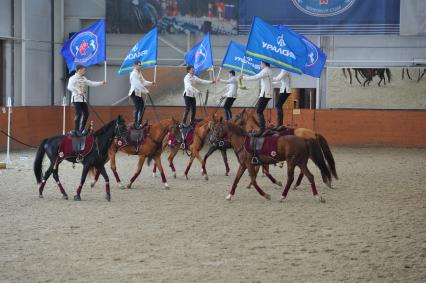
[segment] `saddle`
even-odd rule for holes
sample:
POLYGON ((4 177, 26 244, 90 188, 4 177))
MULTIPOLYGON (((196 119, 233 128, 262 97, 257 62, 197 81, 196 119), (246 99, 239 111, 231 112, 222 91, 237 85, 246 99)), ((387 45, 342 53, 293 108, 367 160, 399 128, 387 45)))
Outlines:
POLYGON ((179 136, 176 136, 170 133, 168 143, 170 146, 174 146, 180 144, 181 149, 186 149, 188 146, 192 144, 194 136, 194 128, 190 126, 191 127, 187 127, 184 126, 180 127, 179 136))
POLYGON ((277 154, 277 142, 280 137, 279 135, 274 135, 266 137, 261 137, 249 136, 245 138, 244 147, 246 151, 253 155, 252 158, 252 164, 257 165, 261 164, 260 156, 266 156, 270 158, 274 158, 277 154))
POLYGON ((61 160, 71 158, 75 158, 77 162, 81 162, 91 151, 93 147, 94 141, 94 136, 90 134, 91 135, 82 136, 66 135, 60 143, 58 148, 59 153, 58 155, 61 160))
POLYGON ((136 151, 140 150, 139 149, 139 146, 145 141, 148 135, 150 128, 150 126, 146 121, 142 126, 138 128, 133 128, 135 127, 131 126, 128 128, 128 139, 127 141, 123 139, 118 139, 117 143, 120 148, 126 146, 131 145, 135 146, 136 151))

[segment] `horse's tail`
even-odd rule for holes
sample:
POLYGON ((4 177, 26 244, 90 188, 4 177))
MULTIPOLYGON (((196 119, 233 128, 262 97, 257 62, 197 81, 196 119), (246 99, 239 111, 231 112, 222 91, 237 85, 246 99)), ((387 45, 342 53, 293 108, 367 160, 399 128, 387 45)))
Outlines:
POLYGON ((328 143, 326 139, 320 134, 316 134, 316 137, 318 141, 324 156, 327 162, 329 170, 330 170, 335 179, 338 179, 337 171, 336 170, 335 161, 333 155, 331 151, 328 143))
POLYGON ((146 163, 149 167, 151 163, 154 158, 152 157, 154 156, 148 156, 146 163))
POLYGON ((385 71, 388 78, 388 82, 390 83, 391 82, 391 78, 392 76, 389 68, 386 68, 385 71))
POLYGON ((33 170, 38 184, 40 184, 42 180, 42 166, 43 160, 45 153, 45 145, 48 140, 48 137, 41 142, 41 143, 38 148, 34 162, 33 170))
POLYGON ((309 139, 307 142, 309 147, 310 155, 311 160, 313 161, 315 165, 319 168, 322 176, 323 182, 330 186, 331 182, 331 174, 329 169, 325 161, 323 153, 319 142, 315 139, 309 139))

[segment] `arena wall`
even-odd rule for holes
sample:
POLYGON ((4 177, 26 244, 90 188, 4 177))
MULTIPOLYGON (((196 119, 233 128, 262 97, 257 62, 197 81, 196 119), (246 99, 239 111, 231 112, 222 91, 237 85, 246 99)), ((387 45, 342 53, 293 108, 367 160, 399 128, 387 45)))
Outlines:
MULTIPOLYGON (((297 109, 293 111, 286 111, 285 118, 285 123, 293 127, 303 127, 312 129, 324 135, 331 144, 336 145, 378 145, 420 147, 426 147, 426 111, 419 111, 397 110, 393 111, 375 110, 311 110, 297 109)), ((27 144, 38 145, 43 138, 62 133, 62 107, 15 107, 12 114, 12 136, 27 144)), ((107 121, 114 119, 118 114, 122 114, 127 121, 131 121, 132 107, 127 106, 117 107, 99 106, 95 108, 102 120, 107 121)), ((156 115, 161 119, 173 117, 179 120, 183 111, 183 107, 157 107, 156 112, 149 106, 144 116, 152 122, 156 122, 156 115)), ((73 125, 73 108, 67 107, 66 131, 72 130, 73 125)), ((0 116, 0 130, 7 132, 7 115, 3 112, 0 116)), ((6 150, 6 135, 0 134, 0 150, 6 150)), ((90 118, 98 128, 102 122, 91 112, 90 118)), ((274 121, 275 115, 274 110, 266 110, 266 118, 274 121)), ((11 149, 25 149, 25 146, 12 141, 11 149)), ((205 113, 203 109, 198 108, 198 116, 202 117, 205 113)), ((207 108, 206 113, 213 113, 216 108, 207 108)), ((222 108, 217 112, 222 115, 222 108)), ((234 113, 242 109, 236 108, 234 113)))

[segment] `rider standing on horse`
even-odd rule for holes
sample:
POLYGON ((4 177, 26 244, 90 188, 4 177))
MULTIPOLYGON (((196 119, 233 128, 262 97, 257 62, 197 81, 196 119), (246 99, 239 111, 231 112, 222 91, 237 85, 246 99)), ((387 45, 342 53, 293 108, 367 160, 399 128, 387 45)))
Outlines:
POLYGON ((187 74, 184 78, 184 93, 183 93, 185 104, 185 110, 183 115, 182 126, 186 128, 186 124, 188 112, 191 112, 190 119, 190 125, 193 126, 195 125, 196 105, 196 101, 195 96, 201 94, 201 92, 193 86, 195 83, 210 84, 214 83, 214 81, 200 79, 195 75, 195 71, 194 67, 189 65, 186 69, 187 69, 187 74))
POLYGON ((102 81, 98 82, 89 80, 84 76, 86 72, 86 67, 81 65, 76 65, 76 73, 70 77, 67 88, 72 94, 71 103, 72 101, 75 111, 75 126, 74 135, 84 135, 87 133, 85 127, 89 114, 86 95, 88 86, 94 87, 97 86, 105 85, 107 81, 102 81))
POLYGON ((235 71, 231 70, 230 72, 229 70, 229 79, 227 80, 217 79, 218 82, 224 83, 228 85, 228 87, 227 91, 224 95, 226 98, 224 105, 224 109, 225 119, 228 120, 232 119, 232 115, 231 108, 237 96, 238 82, 238 80, 235 75, 235 71))
POLYGON ((291 92, 291 79, 290 74, 289 72, 284 70, 285 69, 281 69, 280 73, 275 77, 273 78, 273 82, 280 82, 280 93, 278 98, 275 104, 275 108, 277 113, 277 127, 279 127, 283 125, 284 114, 283 111, 283 106, 288 97, 290 96, 291 92))
POLYGON ((261 65, 262 71, 255 75, 251 76, 246 76, 240 75, 240 78, 246 81, 260 80, 260 85, 261 87, 259 97, 256 108, 256 112, 259 120, 260 132, 257 134, 260 135, 266 130, 264 114, 263 113, 269 101, 272 97, 273 92, 272 81, 273 74, 269 63, 261 61, 261 65))
POLYGON ((151 82, 144 79, 141 72, 141 61, 135 61, 133 70, 130 74, 130 84, 131 86, 128 94, 131 98, 134 104, 134 129, 140 129, 141 124, 144 113, 145 108, 144 101, 141 94, 149 94, 149 90, 145 87, 148 86, 155 85, 155 82, 151 82))

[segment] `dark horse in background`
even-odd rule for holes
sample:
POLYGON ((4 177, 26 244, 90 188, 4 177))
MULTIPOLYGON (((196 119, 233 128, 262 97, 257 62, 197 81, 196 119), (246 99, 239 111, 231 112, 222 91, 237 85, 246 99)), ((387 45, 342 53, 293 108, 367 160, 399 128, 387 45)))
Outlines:
POLYGON ((39 188, 39 197, 43 198, 43 192, 46 182, 52 173, 55 180, 65 200, 69 198, 63 187, 59 179, 58 168, 60 163, 65 160, 76 163, 80 157, 83 167, 80 184, 77 190, 77 194, 74 196, 74 200, 81 200, 80 194, 88 173, 90 169, 95 168, 101 173, 105 180, 106 184, 106 198, 109 202, 111 198, 110 191, 109 178, 106 172, 104 165, 108 157, 108 150, 115 137, 127 139, 127 128, 123 119, 119 115, 118 118, 111 121, 93 133, 86 137, 86 146, 89 139, 92 141, 90 149, 86 151, 83 157, 62 150, 62 144, 71 142, 72 137, 67 135, 60 135, 44 139, 37 150, 36 157, 34 163, 34 172, 39 188), (49 157, 50 165, 42 178, 42 165, 45 153, 49 157))
MULTIPOLYGON (((353 68, 354 73, 355 77, 359 83, 361 85, 365 86, 370 84, 375 76, 378 76, 380 79, 378 86, 380 87, 383 80, 384 85, 386 85, 386 76, 390 84, 391 78, 392 76, 389 68, 353 68), (362 84, 361 82, 358 76, 359 74, 363 80, 364 78, 364 82, 362 84)), ((348 72, 349 77, 350 81, 350 84, 352 84, 352 72, 350 68, 344 68, 342 69, 344 77, 347 78, 347 76, 346 72, 348 72)))

